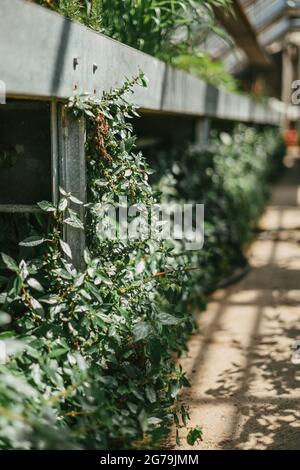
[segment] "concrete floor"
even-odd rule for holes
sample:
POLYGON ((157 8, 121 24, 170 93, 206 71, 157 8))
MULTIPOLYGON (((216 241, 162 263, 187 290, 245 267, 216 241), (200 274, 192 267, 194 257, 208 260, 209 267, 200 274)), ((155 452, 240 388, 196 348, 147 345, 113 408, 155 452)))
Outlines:
MULTIPOLYGON (((203 441, 191 448, 185 442, 186 429, 179 432, 182 440, 180 449, 300 449, 300 366, 292 363, 293 344, 300 335, 300 167, 298 162, 274 189, 272 200, 260 222, 257 237, 250 250, 249 257, 252 269, 242 281, 227 289, 217 291, 210 299, 206 313, 199 314, 199 332, 190 340, 188 357, 180 361, 187 372, 192 386, 183 393, 182 402, 189 405, 191 419, 189 427, 200 425, 203 431, 203 441)), ((176 448, 175 435, 173 431, 170 446, 176 448)))

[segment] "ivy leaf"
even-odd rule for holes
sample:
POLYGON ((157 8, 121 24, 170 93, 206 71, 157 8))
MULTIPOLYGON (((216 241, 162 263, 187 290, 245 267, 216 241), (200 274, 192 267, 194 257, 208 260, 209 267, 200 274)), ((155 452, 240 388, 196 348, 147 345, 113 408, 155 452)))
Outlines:
POLYGON ((167 313, 160 313, 158 316, 158 321, 163 325, 177 325, 180 321, 180 319, 174 316, 167 313))
POLYGON ((136 404, 131 402, 127 402, 127 406, 132 413, 135 414, 137 413, 138 408, 136 404))
POLYGON ((68 257, 72 259, 72 252, 70 247, 67 243, 60 239, 60 245, 63 251, 68 257))
POLYGON ((21 292, 23 280, 19 277, 21 276, 16 276, 16 277, 13 283, 13 290, 15 295, 18 296, 21 292))
POLYGON ((40 292, 44 292, 44 288, 43 287, 40 283, 39 281, 34 278, 29 278, 27 281, 28 285, 32 288, 40 292))
POLYGON ((22 260, 19 265, 19 275, 20 277, 23 281, 26 280, 29 274, 28 267, 25 261, 23 260, 22 260))
POLYGON ((87 116, 93 118, 95 118, 95 116, 92 111, 91 111, 87 109, 84 110, 84 111, 87 116))
POLYGON ((60 212, 64 212, 66 209, 68 205, 68 199, 66 198, 61 198, 59 202, 58 209, 60 212))
POLYGON ((8 269, 15 272, 18 271, 18 266, 12 257, 3 253, 1 253, 1 256, 4 263, 8 269))
POLYGON ((37 204, 43 211, 48 212, 55 212, 56 210, 55 206, 50 202, 46 201, 40 201, 42 202, 38 202, 37 204))
POLYGON ((146 88, 148 87, 149 79, 145 76, 147 75, 141 74, 140 76, 140 80, 142 87, 146 88))
POLYGON ((82 274, 78 277, 76 279, 74 283, 74 287, 80 287, 84 282, 85 278, 85 274, 84 273, 82 274))
POLYGON ((157 417, 151 417, 147 419, 148 424, 151 425, 157 426, 158 425, 162 422, 162 419, 161 419, 157 417))
POLYGON ((70 217, 66 219, 65 218, 64 223, 71 226, 75 228, 82 229, 84 229, 84 226, 80 220, 78 219, 72 218, 70 217))
POLYGON ((152 331, 152 329, 150 325, 145 322, 139 321, 141 322, 136 323, 133 327, 134 340, 135 342, 146 339, 148 337, 149 337, 152 331))
POLYGON ((188 434, 186 439, 188 444, 191 446, 194 446, 194 444, 200 442, 198 441, 202 441, 202 437, 203 433, 200 427, 198 426, 196 426, 196 427, 190 430, 188 434))
POLYGON ((68 352, 69 350, 69 348, 63 347, 58 347, 60 348, 55 348, 49 353, 49 357, 51 358, 55 358, 60 356, 68 352))
POLYGON ((98 289, 94 287, 94 285, 89 282, 86 283, 86 288, 88 289, 91 294, 93 294, 96 299, 102 304, 103 302, 103 300, 100 294, 98 289))
POLYGON ((36 399, 37 397, 37 392, 32 386, 28 384, 26 380, 22 378, 12 374, 7 373, 3 373, 0 377, 1 383, 6 387, 18 392, 21 396, 32 399, 36 399))
POLYGON ((147 386, 145 390, 146 396, 150 403, 155 403, 157 398, 156 396, 156 392, 155 391, 152 387, 148 386, 147 386))
POLYGON ((176 429, 176 442, 177 446, 180 446, 181 444, 179 433, 179 431, 180 430, 176 429))
POLYGON ((43 311, 44 311, 42 306, 39 302, 39 301, 32 297, 30 299, 31 306, 35 311, 39 313, 43 313, 43 311))
POLYGON ((1 311, 0 312, 0 326, 2 326, 10 323, 11 322, 11 318, 9 314, 5 312, 1 311))
POLYGON ((85 249, 84 252, 84 260, 87 265, 89 265, 91 262, 91 255, 88 249, 85 249))
POLYGON ((71 195, 70 198, 71 201, 75 204, 82 205, 83 203, 82 201, 75 197, 76 196, 71 195))
POLYGON ((45 242, 45 238, 41 238, 40 236, 32 236, 25 239, 21 242, 20 241, 19 246, 30 247, 34 247, 42 244, 45 242))
POLYGON ((169 386, 170 388, 170 394, 172 398, 176 398, 179 392, 180 388, 180 384, 176 381, 175 380, 171 382, 169 386))
POLYGON ((124 174, 124 177, 130 177, 132 174, 132 170, 128 169, 127 169, 124 174))
POLYGON ((39 364, 35 363, 28 368, 31 370, 31 375, 35 384, 39 386, 42 384, 41 374, 41 370, 39 364))
POLYGON ((71 226, 75 228, 84 229, 84 225, 75 212, 70 209, 69 210, 69 217, 64 220, 64 223, 71 226))
POLYGON ((67 197, 68 195, 68 194, 60 185, 59 187, 59 191, 61 195, 67 197))

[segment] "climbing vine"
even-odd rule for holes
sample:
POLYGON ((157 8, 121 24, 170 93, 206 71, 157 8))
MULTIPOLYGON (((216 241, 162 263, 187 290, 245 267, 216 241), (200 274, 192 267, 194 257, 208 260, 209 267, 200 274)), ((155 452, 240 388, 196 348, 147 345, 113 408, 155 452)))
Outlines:
MULTIPOLYGON (((273 166, 272 158, 277 150, 272 132, 261 137, 255 130, 238 130, 233 137, 215 137, 215 144, 208 149, 187 147, 180 160, 172 151, 162 160, 153 159, 154 166, 160 169, 158 178, 153 173, 143 155, 136 150, 131 119, 138 112, 130 102, 130 94, 135 86, 146 86, 146 81, 142 73, 134 79, 126 81, 121 88, 104 93, 102 99, 80 96, 73 97, 68 104, 69 111, 79 118, 85 117, 87 128, 86 156, 87 160, 88 199, 84 224, 78 217, 75 209, 83 204, 61 187, 58 205, 43 200, 39 205, 48 218, 47 228, 40 236, 35 231, 19 244, 33 255, 27 258, 2 254, 0 306, 0 339, 8 354, 8 361, 0 366, 0 447, 24 449, 64 448, 115 449, 153 446, 165 436, 170 426, 188 426, 188 410, 176 400, 181 388, 189 385, 186 375, 174 360, 174 355, 185 351, 187 338, 194 330, 193 301, 203 306, 203 294, 233 267, 237 249, 242 253, 242 244, 249 239, 250 227, 259 212, 253 212, 252 198, 262 207, 267 195, 267 188, 273 166), (128 205, 139 204, 146 210, 156 203, 161 191, 183 201, 205 202, 208 206, 207 243, 202 253, 187 254, 179 247, 155 238, 123 240, 119 238, 104 239, 99 236, 99 223, 103 218, 102 205, 117 204, 122 197, 127 199, 128 205), (85 228, 88 247, 84 253, 85 268, 80 271, 73 267, 71 249, 61 236, 66 224, 77 230, 85 228), (171 172, 159 165, 158 160, 171 168, 171 172)), ((200 427, 189 431, 187 443, 192 444, 203 435, 200 427)))
POLYGON ((172 249, 152 240, 133 240, 127 243, 117 240, 101 240, 97 235, 99 203, 116 202, 121 195, 127 195, 130 204, 142 202, 147 207, 154 203, 155 196, 148 181, 150 170, 142 155, 134 152, 134 138, 129 120, 137 111, 125 98, 135 84, 146 85, 141 73, 135 80, 125 82, 122 88, 104 94, 101 101, 80 96, 70 100, 69 109, 78 117, 84 115, 87 122, 87 142, 86 146, 88 181, 87 230, 88 248, 85 252, 86 269, 80 273, 73 267, 71 249, 62 238, 63 225, 68 224, 80 231, 83 227, 73 207, 82 203, 60 188, 61 198, 57 206, 45 201, 39 204, 40 208, 51 216, 51 228, 47 234, 29 237, 21 242, 22 246, 32 250, 45 246, 43 257, 19 262, 2 253, 6 283, 1 298, 2 339, 9 352, 9 362, 0 366, 1 385, 0 390, 1 401, 0 442, 1 448, 51 448, 55 447, 98 448, 123 448, 153 444, 164 436, 169 426, 174 422, 179 426, 187 424, 188 411, 175 403, 180 387, 189 385, 184 372, 174 364, 171 353, 183 350, 187 336, 194 329, 190 313, 177 307, 176 300, 181 295, 182 281, 187 275, 181 268, 175 269, 172 249))

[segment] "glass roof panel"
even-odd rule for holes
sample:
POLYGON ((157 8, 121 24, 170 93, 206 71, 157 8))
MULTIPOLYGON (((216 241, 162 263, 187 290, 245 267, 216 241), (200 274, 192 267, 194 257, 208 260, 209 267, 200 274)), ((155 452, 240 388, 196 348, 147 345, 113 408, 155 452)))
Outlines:
POLYGON ((208 52, 211 57, 214 58, 218 58, 224 54, 229 50, 230 46, 230 44, 221 37, 214 33, 211 33, 206 40, 202 45, 201 50, 205 52, 208 52))
MULTIPOLYGON (((257 34, 257 38, 262 47, 266 47, 279 40, 288 32, 291 26, 298 26, 297 20, 300 28, 300 17, 290 18, 291 9, 296 8, 300 8, 300 0, 238 0, 247 16, 250 23, 257 34)), ((207 40, 200 49, 210 54, 213 59, 222 59, 230 71, 234 70, 238 65, 240 59, 241 65, 247 63, 247 58, 244 52, 240 50, 235 46, 221 38, 216 34, 210 34, 207 40)), ((297 16, 297 10, 291 12, 297 16)))
POLYGON ((226 68, 231 71, 235 71, 236 70, 243 64, 247 62, 247 58, 244 52, 237 48, 230 52, 222 59, 224 63, 226 68))
POLYGON ((275 23, 271 25, 271 26, 261 33, 260 33, 258 37, 261 44, 265 46, 270 44, 287 33, 290 24, 288 18, 284 17, 275 23))
POLYGON ((287 5, 287 0, 256 0, 249 5, 245 7, 245 12, 252 25, 257 29, 262 29, 265 25, 270 24, 271 20, 283 12, 287 5))

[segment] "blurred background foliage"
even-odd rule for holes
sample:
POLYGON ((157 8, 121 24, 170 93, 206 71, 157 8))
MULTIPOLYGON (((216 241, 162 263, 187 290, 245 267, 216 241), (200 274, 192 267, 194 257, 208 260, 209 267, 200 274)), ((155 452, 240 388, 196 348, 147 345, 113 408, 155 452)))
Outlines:
POLYGON ((166 202, 176 202, 183 203, 199 201, 205 205, 205 249, 198 252, 184 255, 192 258, 189 263, 193 262, 201 268, 193 274, 194 284, 193 289, 189 289, 189 293, 194 292, 196 300, 198 295, 211 289, 224 277, 231 274, 235 269, 245 264, 244 252, 252 237, 255 224, 262 212, 269 197, 271 184, 282 172, 285 147, 282 138, 277 130, 270 128, 260 129, 239 124, 230 133, 213 131, 206 145, 186 144, 182 147, 171 148, 160 151, 156 150, 150 153, 151 166, 156 170, 151 176, 152 183, 162 194, 166 202))

